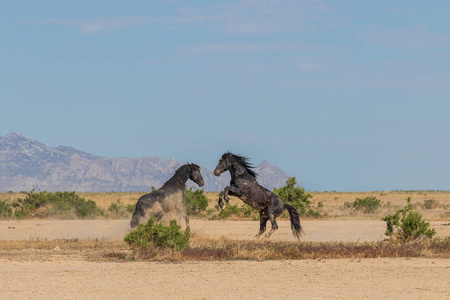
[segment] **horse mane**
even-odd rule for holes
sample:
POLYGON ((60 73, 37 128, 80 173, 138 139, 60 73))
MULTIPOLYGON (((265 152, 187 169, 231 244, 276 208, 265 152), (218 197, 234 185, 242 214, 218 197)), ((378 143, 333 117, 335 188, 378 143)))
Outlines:
POLYGON ((254 170, 254 166, 249 162, 249 158, 246 157, 241 155, 237 155, 230 152, 227 152, 222 156, 227 157, 233 157, 239 165, 243 166, 248 173, 252 176, 256 178, 258 175, 254 170))
POLYGON ((174 175, 167 181, 162 186, 168 188, 172 187, 176 187, 180 181, 181 180, 188 177, 192 171, 196 170, 200 170, 200 166, 192 163, 188 163, 182 165, 176 170, 174 175))
POLYGON ((195 170, 199 170, 202 168, 198 165, 193 163, 186 163, 188 164, 181 165, 175 172, 175 174, 182 173, 189 173, 195 170))

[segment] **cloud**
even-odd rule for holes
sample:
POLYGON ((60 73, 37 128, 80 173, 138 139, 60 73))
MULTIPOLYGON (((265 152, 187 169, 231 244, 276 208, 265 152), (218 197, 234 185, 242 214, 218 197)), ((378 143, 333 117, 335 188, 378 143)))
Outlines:
POLYGON ((190 15, 195 13, 198 16, 209 16, 215 30, 231 35, 264 35, 283 32, 309 32, 315 29, 317 25, 323 21, 323 14, 329 7, 319 2, 321 1, 309 0, 292 1, 286 0, 244 0, 234 4, 222 5, 210 8, 202 8, 190 11, 190 15))
POLYGON ((130 27, 141 26, 152 23, 163 25, 171 28, 178 25, 187 25, 198 26, 203 29, 219 32, 229 35, 265 35, 283 32, 310 32, 315 30, 320 24, 332 22, 333 18, 328 17, 330 7, 318 0, 299 0, 295 1, 289 0, 244 0, 234 3, 227 2, 216 4, 197 6, 189 2, 176 1, 172 0, 168 2, 174 5, 175 10, 170 14, 156 18, 144 16, 128 16, 113 18, 98 18, 90 20, 70 19, 54 19, 37 21, 41 24, 51 24, 77 27, 82 34, 92 34, 109 33, 125 29, 130 27))
POLYGON ((318 50, 328 46, 310 44, 304 43, 286 42, 270 43, 233 43, 226 42, 222 43, 212 43, 189 47, 185 50, 190 53, 195 54, 227 54, 234 53, 257 52, 295 52, 309 50, 318 50))
POLYGON ((323 11, 327 11, 332 9, 331 6, 324 4, 319 4, 316 8, 316 10, 323 11))
POLYGON ((433 32, 427 30, 423 28, 404 28, 390 29, 377 27, 375 28, 369 28, 363 31, 359 35, 359 37, 368 42, 375 45, 384 47, 418 49, 416 48, 446 47, 450 46, 450 35, 448 34, 433 32))
POLYGON ((57 19, 41 20, 36 23, 43 24, 50 24, 77 27, 81 33, 86 34, 93 34, 108 33, 125 29, 125 28, 147 24, 156 22, 155 20, 147 17, 133 16, 124 16, 126 17, 112 18, 99 18, 91 20, 63 19, 57 19))

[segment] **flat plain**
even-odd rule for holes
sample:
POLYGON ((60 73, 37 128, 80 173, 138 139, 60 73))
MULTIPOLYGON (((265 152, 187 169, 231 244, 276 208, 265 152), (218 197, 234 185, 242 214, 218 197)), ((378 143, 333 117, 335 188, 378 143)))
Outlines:
MULTIPOLYGON (((129 219, 100 219, 92 220, 4 219, 0 221, 0 299, 7 299, 134 299, 138 298, 161 299, 249 299, 253 298, 318 299, 450 299, 450 259, 433 257, 424 252, 421 257, 379 258, 355 258, 326 259, 322 258, 294 260, 201 260, 185 261, 169 260, 153 261, 122 259, 131 255, 132 251, 122 240, 129 229, 129 219)), ((339 242, 359 244, 384 241, 385 222, 381 221, 380 217, 404 205, 406 197, 411 196, 416 208, 430 221, 432 227, 436 229, 438 238, 450 238, 450 220, 448 216, 450 200, 450 192, 419 191, 415 192, 330 193, 313 193, 312 205, 316 207, 320 201, 325 216, 319 219, 303 218, 302 223, 305 232, 300 243, 318 243, 339 242), (383 209, 375 214, 362 214, 350 210, 345 202, 372 195, 383 201, 383 209), (428 199, 438 200, 439 205, 431 209, 425 209, 419 204, 428 199)), ((205 218, 192 218, 192 245, 227 241, 252 241, 259 225, 259 221, 238 219, 228 220, 209 220, 205 218)), ((87 193, 82 196, 93 200, 104 208, 119 199, 126 204, 134 203, 142 193, 107 193, 91 194, 87 193)), ((295 243, 288 219, 279 221, 279 229, 267 243, 295 243)), ((216 193, 207 193, 212 210, 215 204, 216 193)), ((20 195, 1 194, 4 198, 20 197, 20 195)), ((231 203, 240 203, 234 198, 231 203)))

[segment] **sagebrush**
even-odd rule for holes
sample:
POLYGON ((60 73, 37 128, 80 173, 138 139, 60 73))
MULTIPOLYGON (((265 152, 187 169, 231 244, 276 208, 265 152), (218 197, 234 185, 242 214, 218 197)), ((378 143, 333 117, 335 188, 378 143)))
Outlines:
POLYGON ((205 211, 208 205, 208 200, 205 194, 203 189, 196 189, 193 187, 188 188, 190 189, 185 188, 185 200, 186 210, 187 214, 192 215, 198 215, 200 212, 205 211))
POLYGON ((273 189, 273 192, 280 197, 280 199, 284 202, 293 206, 297 209, 300 215, 304 215, 307 211, 308 208, 312 202, 308 199, 313 197, 310 194, 306 192, 304 188, 297 185, 296 177, 289 177, 286 181, 286 185, 282 187, 273 189))
POLYGON ((86 200, 78 195, 74 192, 55 192, 55 193, 43 191, 44 192, 36 192, 33 190, 26 193, 26 197, 23 199, 17 199, 12 205, 14 209, 14 216, 20 219, 26 217, 39 217, 52 216, 67 217, 90 218, 103 215, 104 211, 96 205, 94 201, 90 200, 86 200))
POLYGON ((385 235, 404 241, 413 240, 421 237, 425 237, 431 239, 437 232, 433 229, 429 228, 430 226, 429 222, 425 221, 420 213, 412 211, 411 197, 406 198, 407 204, 404 208, 397 210, 395 214, 385 216, 382 220, 386 222, 387 228, 385 235))
POLYGON ((361 211, 365 213, 373 213, 377 211, 381 206, 381 200, 377 199, 378 198, 371 196, 373 197, 368 196, 370 197, 360 198, 356 198, 354 202, 352 203, 352 207, 357 210, 361 211))
POLYGON ((165 226, 160 223, 156 223, 156 218, 152 217, 144 224, 139 224, 136 229, 132 230, 125 236, 124 241, 133 248, 137 249, 158 248, 169 248, 179 250, 188 247, 191 234, 189 230, 181 231, 181 226, 177 224, 176 220, 171 220, 169 226, 165 226))

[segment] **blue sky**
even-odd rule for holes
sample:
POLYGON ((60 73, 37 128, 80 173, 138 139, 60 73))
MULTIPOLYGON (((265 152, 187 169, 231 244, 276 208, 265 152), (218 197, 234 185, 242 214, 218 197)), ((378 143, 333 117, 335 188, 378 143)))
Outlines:
POLYGON ((186 1, 161 1, 9 1, 3 4, 0 13, 0 136, 15 131, 51 146, 67 145, 86 152, 107 157, 136 157, 159 156, 165 159, 173 157, 182 162, 195 162, 213 169, 222 153, 229 150, 246 155, 257 165, 264 160, 276 165, 297 178, 300 184, 311 190, 339 190, 450 189, 450 36, 449 1, 343 1, 298 0, 186 1))

